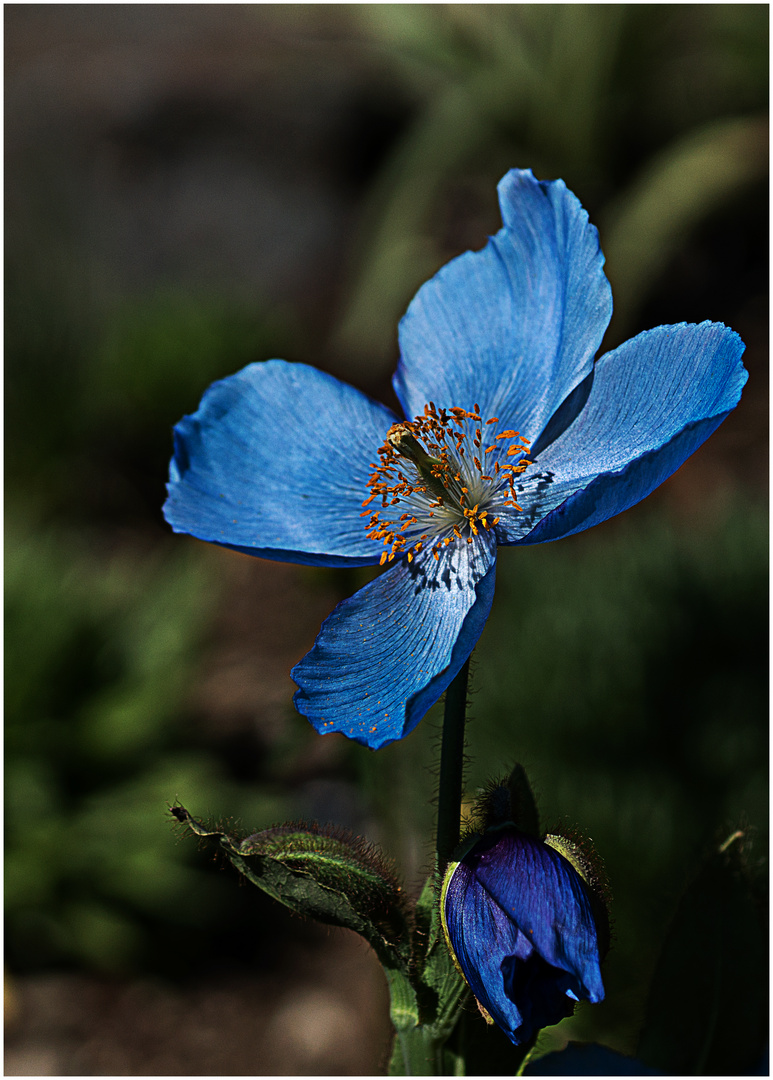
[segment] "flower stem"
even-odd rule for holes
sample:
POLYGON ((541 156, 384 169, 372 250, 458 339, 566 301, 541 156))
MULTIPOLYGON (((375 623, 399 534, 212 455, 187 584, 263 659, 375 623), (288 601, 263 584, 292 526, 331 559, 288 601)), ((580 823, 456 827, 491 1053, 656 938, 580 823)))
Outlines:
POLYGON ((437 1036, 425 1026, 417 1026, 412 1029, 397 1032, 389 1067, 389 1076, 423 1076, 446 1075, 443 1059, 443 1048, 446 1040, 437 1036))
POLYGON ((469 657, 446 691, 441 751, 437 825, 437 869, 442 871, 459 842, 462 791, 466 712, 469 666, 469 657))

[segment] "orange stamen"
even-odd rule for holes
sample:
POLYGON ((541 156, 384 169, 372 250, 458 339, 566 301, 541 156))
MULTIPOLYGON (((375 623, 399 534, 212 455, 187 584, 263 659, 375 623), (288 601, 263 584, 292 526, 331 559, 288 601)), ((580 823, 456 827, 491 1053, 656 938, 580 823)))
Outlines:
POLYGON ((435 561, 449 545, 463 541, 469 544, 483 531, 495 528, 500 516, 489 516, 488 506, 506 506, 521 510, 517 501, 514 478, 532 464, 525 456, 530 442, 517 431, 508 429, 494 435, 492 443, 483 447, 482 428, 499 422, 497 417, 482 420, 478 403, 471 410, 455 406, 440 410, 430 401, 415 419, 393 425, 378 452, 378 460, 368 481, 370 493, 362 504, 368 538, 384 543, 379 565, 392 562, 399 555, 412 562, 428 541, 435 561), (483 471, 482 460, 492 453, 496 455, 488 474, 483 471), (368 508, 378 497, 381 510, 368 508), (512 464, 500 464, 500 460, 519 459, 512 464), (501 439, 510 440, 511 446, 501 446, 501 439), (390 507, 401 508, 390 514, 390 507))

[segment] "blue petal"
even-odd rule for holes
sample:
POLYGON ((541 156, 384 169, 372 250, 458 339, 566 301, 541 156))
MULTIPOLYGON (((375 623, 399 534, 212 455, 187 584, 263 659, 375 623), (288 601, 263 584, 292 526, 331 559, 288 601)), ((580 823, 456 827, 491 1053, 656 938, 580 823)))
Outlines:
POLYGON ((572 424, 539 454, 516 486, 523 512, 503 519, 497 529, 499 543, 538 543, 557 539, 590 527, 634 505, 667 479, 712 433, 738 403, 747 374, 740 359, 745 346, 737 334, 722 325, 708 322, 696 325, 663 326, 641 334, 598 360, 587 402, 572 424))
POLYGON ((570 973, 578 980, 579 995, 594 1003, 603 1000, 604 992, 599 966, 597 930, 586 885, 568 861, 555 850, 529 836, 509 829, 487 834, 464 859, 477 879, 527 937, 539 955, 551 966, 570 973))
POLYGON ((516 1045, 530 1036, 531 1032, 522 1036, 523 1017, 516 1003, 507 996, 501 969, 503 958, 515 954, 519 947, 519 930, 479 883, 470 869, 461 861, 454 871, 444 898, 444 920, 449 938, 458 963, 474 995, 495 1021, 516 1045))
POLYGON ((588 374, 611 315, 612 301, 596 230, 576 198, 561 181, 537 182, 529 170, 513 170, 504 177, 498 188, 504 226, 482 251, 466 253, 448 264, 418 291, 400 325, 401 360, 394 380, 395 390, 409 418, 419 414, 430 399, 439 407, 480 405, 484 418, 498 416, 503 427, 515 427, 534 441, 560 404, 588 374))
POLYGON ((395 418, 389 410, 333 377, 305 365, 275 360, 252 364, 235 375, 209 386, 196 413, 185 417, 175 427, 175 449, 164 515, 174 530, 263 557, 325 565, 363 565, 378 562, 383 545, 367 538, 366 518, 360 517, 377 451, 395 418))
POLYGON ((428 549, 411 563, 401 560, 350 598, 340 603, 324 623, 312 649, 290 674, 300 688, 294 698, 295 706, 321 734, 341 732, 375 750, 408 734, 447 688, 471 652, 489 615, 494 589, 495 544, 489 533, 481 533, 471 545, 460 543, 447 547, 437 562, 428 549))
POLYGON ((573 975, 546 964, 519 929, 480 883, 463 860, 454 870, 445 894, 443 914, 446 928, 456 959, 476 998, 516 1046, 528 1041, 535 1030, 556 1023, 573 1012, 574 1002, 567 992, 575 982, 573 975))

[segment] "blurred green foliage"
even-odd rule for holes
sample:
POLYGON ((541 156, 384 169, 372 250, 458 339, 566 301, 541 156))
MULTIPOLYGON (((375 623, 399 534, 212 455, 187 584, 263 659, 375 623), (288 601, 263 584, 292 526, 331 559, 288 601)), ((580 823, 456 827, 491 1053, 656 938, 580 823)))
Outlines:
POLYGON ((259 312, 248 313, 215 299, 159 294, 131 299, 101 318, 67 289, 25 292, 13 276, 7 287, 14 302, 7 319, 8 379, 5 606, 7 959, 20 968, 72 961, 111 971, 144 966, 180 970, 179 927, 216 923, 230 907, 227 882, 211 878, 194 849, 179 845, 164 824, 165 807, 180 791, 209 813, 227 812, 250 822, 282 817, 284 802, 275 785, 254 788, 239 780, 223 755, 203 744, 188 697, 224 586, 214 550, 177 543, 162 531, 160 508, 170 449, 170 428, 185 408, 192 409, 202 386, 265 353, 275 335, 259 312))
POLYGON ((137 499, 144 481, 151 480, 155 499, 165 478, 170 446, 169 431, 183 411, 193 411, 206 384, 256 360, 293 347, 287 319, 257 303, 251 309, 222 297, 197 293, 183 294, 170 286, 108 300, 94 298, 77 267, 68 281, 60 267, 29 265, 20 251, 11 254, 6 281, 7 418, 6 435, 6 466, 12 489, 23 498, 68 517, 143 514, 137 499), (116 492, 105 491, 105 473, 120 485, 116 492))
MULTIPOLYGON (((188 697, 226 587, 221 561, 238 557, 167 535, 160 514, 173 423, 195 407, 208 383, 254 360, 277 356, 323 363, 379 394, 395 356, 395 326, 414 290, 447 259, 498 227, 493 185, 510 166, 531 167, 539 177, 563 176, 598 224, 617 305, 612 337, 648 327, 638 320, 720 319, 765 343, 768 12, 765 5, 386 5, 342 5, 348 41, 325 54, 360 71, 371 95, 404 116, 353 202, 355 231, 335 310, 275 310, 257 296, 249 308, 227 290, 183 292, 177 284, 113 295, 93 283, 100 275, 52 211, 6 253, 6 957, 13 970, 63 963, 103 969, 182 970, 184 957, 216 964, 225 920, 241 944, 265 945, 281 915, 208 865, 192 845, 177 845, 163 821, 165 805, 179 795, 197 815, 228 813, 252 830, 298 814, 290 792, 277 783, 296 747, 285 744, 246 781, 196 725, 188 697)), ((468 781, 471 790, 519 760, 529 771, 546 827, 575 822, 593 838, 611 876, 615 939, 606 967, 607 1001, 567 1022, 570 1033, 632 1050, 664 928, 698 857, 719 830, 750 826, 755 860, 764 849, 767 814, 767 516, 759 495, 730 461, 728 494, 710 521, 672 523, 655 499, 601 530, 554 545, 503 553, 493 614, 475 656, 468 781)), ((406 740, 375 755, 341 740, 327 767, 379 821, 378 841, 401 859, 412 886, 430 860, 437 713, 406 740)), ((752 377, 739 413, 765 377, 760 349, 746 354, 752 377)), ((328 573, 346 596, 364 572, 328 573)), ((329 572, 307 572, 310 590, 329 572)))
POLYGON ((162 933, 178 942, 179 928, 212 920, 228 908, 226 885, 208 875, 193 851, 177 846, 164 823, 164 809, 177 792, 195 793, 200 806, 214 811, 224 806, 249 821, 282 814, 282 798, 270 788, 251 789, 234 781, 221 761, 186 730, 186 694, 218 593, 216 565, 197 548, 178 551, 125 543, 110 550, 99 537, 58 529, 23 529, 12 506, 6 532, 6 849, 7 961, 20 967, 76 960, 105 971, 169 965, 169 955, 152 954, 162 933))
MULTIPOLYGON (((359 256, 354 263, 350 298, 335 341, 342 347, 387 358, 392 330, 416 288, 453 254, 442 242, 444 234, 459 235, 449 216, 455 212, 469 229, 471 214, 480 213, 497 181, 511 166, 530 167, 540 179, 560 176, 581 199, 601 233, 615 301, 614 333, 618 341, 626 335, 653 282, 666 271, 677 245, 695 226, 767 175, 767 11, 757 5, 640 5, 506 4, 414 5, 357 5, 355 14, 386 53, 404 94, 415 104, 412 119, 390 153, 367 198, 359 256)), ((480 246, 478 239, 465 232, 463 245, 480 246)), ((483 216, 491 231, 499 226, 495 218, 483 216)))
POLYGON ((710 852, 687 888, 669 930, 651 986, 646 1016, 637 1052, 639 1058, 666 1075, 765 1075, 767 1042, 767 924, 745 866, 743 834, 735 832, 710 852), (692 992, 696 984, 701 987, 700 995, 692 992))

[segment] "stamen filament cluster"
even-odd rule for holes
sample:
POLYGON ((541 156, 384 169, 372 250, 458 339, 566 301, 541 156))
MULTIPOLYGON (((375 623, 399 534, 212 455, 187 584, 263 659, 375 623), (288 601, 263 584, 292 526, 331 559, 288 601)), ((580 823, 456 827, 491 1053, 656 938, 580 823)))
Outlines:
POLYGON ((443 549, 455 541, 471 544, 480 531, 493 528, 501 518, 488 514, 491 503, 521 509, 516 500, 515 477, 531 464, 525 457, 530 441, 513 430, 505 430, 484 441, 484 429, 500 422, 496 416, 483 421, 477 403, 472 411, 457 407, 438 410, 431 401, 420 417, 392 425, 379 452, 380 460, 369 480, 370 495, 363 503, 369 538, 382 540, 385 548, 380 558, 381 565, 404 553, 410 562, 425 546, 431 545, 435 560, 443 549), (380 497, 380 509, 372 511, 367 508, 380 497))

